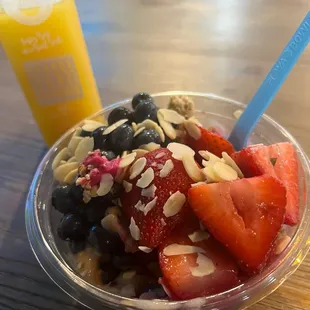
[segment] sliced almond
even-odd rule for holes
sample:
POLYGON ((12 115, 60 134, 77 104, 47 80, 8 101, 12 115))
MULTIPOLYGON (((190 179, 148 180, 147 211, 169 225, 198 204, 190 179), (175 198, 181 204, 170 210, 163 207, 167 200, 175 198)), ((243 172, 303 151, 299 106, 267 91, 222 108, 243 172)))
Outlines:
POLYGON ((161 147, 160 144, 157 144, 153 142, 146 144, 140 146, 141 149, 144 149, 150 152, 155 150, 161 147))
POLYGON ((165 121, 174 124, 181 124, 185 121, 185 117, 181 115, 177 112, 175 110, 167 109, 159 109, 158 113, 160 113, 163 117, 165 121))
POLYGON ((134 161, 136 157, 136 153, 133 152, 133 153, 128 154, 121 158, 121 160, 119 164, 119 168, 124 168, 132 164, 134 161))
POLYGON ((165 133, 169 138, 173 140, 176 139, 176 131, 170 123, 164 120, 164 118, 159 111, 161 110, 159 110, 157 114, 158 120, 161 127, 165 133))
POLYGON ((67 162, 69 163, 73 162, 77 162, 76 158, 74 156, 70 158, 67 162))
POLYGON ((237 173, 239 178, 243 178, 244 176, 242 172, 238 166, 235 162, 226 152, 222 152, 222 157, 227 165, 231 166, 237 173))
POLYGON ((286 235, 281 237, 276 241, 276 243, 275 254, 277 255, 281 254, 288 245, 290 243, 291 239, 292 238, 286 235))
POLYGON ((147 119, 142 122, 138 124, 137 125, 137 130, 141 128, 141 127, 145 127, 147 129, 154 129, 159 125, 155 122, 149 119, 147 119))
POLYGON ((122 158, 129 154, 131 152, 129 151, 123 151, 121 157, 122 158))
POLYGON ((86 120, 84 120, 84 125, 97 125, 99 127, 104 125, 106 125, 102 123, 94 120, 88 119, 86 120))
POLYGON ((142 211, 143 213, 145 206, 141 201, 140 199, 135 205, 134 208, 139 211, 142 211))
POLYGON ((160 219, 162 226, 166 226, 167 225, 164 219, 162 217, 161 220, 160 219))
POLYGON ((140 239, 140 230, 138 226, 137 226, 133 217, 131 217, 130 225, 129 227, 130 233, 133 239, 137 241, 140 239))
POLYGON ((76 162, 72 162, 74 163, 67 163, 62 165, 58 167, 54 170, 54 177, 57 181, 62 182, 64 182, 65 179, 68 174, 72 171, 78 168, 78 163, 76 162))
POLYGON ((142 122, 137 125, 137 129, 138 131, 141 127, 145 127, 147 129, 154 129, 159 135, 162 142, 166 141, 165 140, 165 136, 163 131, 161 127, 155 122, 151 120, 148 119, 142 122))
POLYGON ((135 137, 141 133, 143 132, 141 131, 143 131, 147 128, 144 127, 139 128, 136 132, 135 130, 134 137, 135 137))
POLYGON ((212 153, 207 151, 202 150, 198 152, 200 156, 204 158, 206 160, 210 162, 214 162, 221 161, 221 158, 220 158, 212 153))
POLYGON ((219 181, 217 176, 214 171, 212 166, 208 166, 203 169, 202 170, 202 171, 206 178, 207 182, 207 183, 211 183, 218 182, 219 181))
POLYGON ((195 151, 186 145, 179 143, 173 142, 168 144, 167 149, 169 149, 172 153, 172 157, 178 160, 182 160, 183 156, 186 154, 187 154, 193 157, 195 156, 195 151))
POLYGON ((152 210, 155 206, 157 201, 157 197, 155 197, 155 198, 145 205, 145 207, 143 211, 144 215, 147 215, 148 212, 152 210))
POLYGON ((141 178, 137 181, 136 185, 141 188, 145 188, 149 186, 154 179, 154 172, 152 168, 150 166, 145 172, 141 174, 141 178))
POLYGON ((77 160, 79 163, 83 161, 88 154, 88 153, 92 151, 94 147, 94 138, 92 137, 85 137, 78 145, 75 151, 75 156, 77 160))
POLYGON ((55 157, 52 163, 52 168, 53 170, 57 168, 62 160, 68 160, 69 158, 69 151, 67 147, 64 147, 55 157))
POLYGON ((135 132, 136 132, 138 128, 137 129, 137 124, 135 122, 131 122, 133 123, 131 124, 134 131, 135 132))
POLYGON ((177 191, 170 196, 166 202, 163 208, 163 212, 166 217, 170 217, 175 215, 181 210, 183 206, 186 201, 186 196, 182 193, 178 191, 177 191))
POLYGON ((157 159, 161 158, 161 157, 165 156, 165 153, 163 152, 158 153, 155 157, 157 159))
POLYGON ((143 189, 142 188, 141 195, 145 197, 154 198, 155 196, 156 191, 157 187, 153 184, 147 188, 143 189))
POLYGON ((198 253, 197 262, 198 266, 196 267, 190 267, 191 273, 193 276, 198 277, 203 277, 211 274, 217 269, 212 261, 212 260, 205 256, 204 254, 198 253))
POLYGON ((138 249, 146 253, 148 253, 152 252, 153 249, 149 248, 145 246, 139 246, 138 249))
POLYGON ((102 175, 101 180, 99 187, 97 191, 97 195, 100 196, 104 196, 109 193, 113 186, 114 182, 113 176, 111 174, 107 173, 106 173, 102 175))
POLYGON ((132 189, 133 185, 125 180, 123 182, 123 186, 124 188, 126 193, 130 192, 132 189))
POLYGON ((155 130, 159 135, 162 142, 165 142, 165 135, 163 129, 158 125, 154 128, 155 130))
POLYGON ((193 243, 201 241, 206 240, 210 237, 210 234, 206 231, 199 230, 195 231, 191 234, 188 235, 189 238, 193 243))
POLYGON ((182 157, 182 162, 185 169, 189 177, 195 182, 203 181, 204 179, 203 175, 200 169, 195 161, 193 156, 186 154, 182 157))
POLYGON ((184 122, 184 125, 187 132, 193 139, 198 140, 201 138, 201 131, 199 127, 193 122, 189 120, 188 120, 184 122))
POLYGON ((174 166, 174 165, 171 159, 170 159, 166 161, 163 167, 160 171, 159 175, 162 179, 163 178, 167 177, 172 170, 173 170, 174 166))
POLYGON ((205 253, 205 250, 202 248, 194 246, 188 245, 184 245, 173 243, 175 244, 171 244, 164 248, 163 253, 166 256, 184 255, 188 254, 201 253, 205 253))
POLYGON ((238 179, 238 175, 236 171, 228 165, 224 163, 220 162, 216 162, 212 167, 215 174, 220 181, 233 181, 238 179))
POLYGON ((104 125, 98 122, 95 122, 93 123, 84 124, 82 127, 82 130, 87 132, 91 132, 104 125))
POLYGON ((64 179, 64 182, 67 184, 73 184, 78 173, 78 168, 75 169, 68 173, 64 179))
POLYGON ((120 126, 127 122, 129 120, 127 119, 123 119, 121 120, 120 120, 117 122, 113 124, 104 130, 103 135, 107 135, 114 131, 116 129, 120 126))
POLYGON ((72 137, 68 145, 69 152, 72 154, 75 154, 75 152, 79 144, 84 138, 85 137, 76 136, 72 136, 72 137))
POLYGON ((136 154, 136 159, 143 157, 143 156, 149 152, 149 151, 142 149, 135 149, 131 152, 135 152, 137 155, 136 154))
POLYGON ((130 175, 129 179, 131 180, 137 177, 143 170, 144 169, 147 162, 146 158, 144 157, 142 157, 137 160, 136 161, 130 168, 130 175))

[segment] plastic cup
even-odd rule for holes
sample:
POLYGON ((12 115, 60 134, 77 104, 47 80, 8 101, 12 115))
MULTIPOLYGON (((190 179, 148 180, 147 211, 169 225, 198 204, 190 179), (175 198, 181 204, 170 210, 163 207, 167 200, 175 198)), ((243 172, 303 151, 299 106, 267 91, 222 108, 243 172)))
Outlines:
MULTIPOLYGON (((42 267, 56 284, 70 296, 91 309, 101 309, 105 306, 114 309, 187 309, 226 310, 243 309, 257 302, 271 293, 296 270, 306 256, 310 245, 308 237, 310 232, 310 209, 308 205, 309 195, 309 160, 297 141, 282 127, 268 116, 264 115, 255 130, 251 137, 251 144, 261 143, 268 144, 285 141, 293 144, 297 151, 299 163, 299 174, 300 204, 301 220, 298 226, 292 227, 290 232, 291 241, 285 250, 260 273, 241 285, 223 293, 187 301, 174 302, 131 299, 112 294, 90 284, 83 280, 76 271, 73 257, 69 250, 67 243, 60 240, 55 232, 56 226, 60 220, 60 214, 53 209, 50 202, 52 191, 56 184, 52 182, 53 178, 51 164, 56 154, 68 141, 74 129, 69 130, 47 153, 38 167, 31 185, 26 205, 26 225, 29 241, 36 256, 42 267)), ((244 105, 236 101, 211 94, 184 92, 166 92, 153 95, 157 106, 165 107, 171 95, 188 95, 194 99, 198 112, 195 116, 206 126, 220 126, 229 133, 236 121, 233 113, 237 110, 244 109, 244 105)), ((131 100, 125 100, 109 106, 109 107, 93 116, 103 115, 107 117, 111 110, 118 106, 130 107, 131 100)))

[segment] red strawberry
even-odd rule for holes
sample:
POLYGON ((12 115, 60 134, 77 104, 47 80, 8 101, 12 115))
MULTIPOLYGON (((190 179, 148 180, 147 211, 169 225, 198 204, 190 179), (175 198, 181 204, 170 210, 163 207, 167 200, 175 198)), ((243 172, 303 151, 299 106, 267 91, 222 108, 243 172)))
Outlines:
POLYGON ((232 144, 228 141, 216 133, 214 133, 202 127, 198 126, 200 130, 201 135, 199 139, 197 140, 188 133, 185 140, 186 140, 186 144, 192 148, 196 153, 201 150, 206 150, 220 157, 221 157, 222 152, 226 152, 229 154, 233 153, 234 151, 232 144))
POLYGON ((270 160, 269 152, 268 147, 261 145, 252 146, 245 148, 238 152, 236 152, 231 155, 243 173, 245 177, 249 177, 258 176, 265 174, 272 175, 270 176, 275 176, 274 168, 270 160))
POLYGON ((286 188, 287 196, 287 200, 285 220, 285 224, 294 225, 298 223, 299 219, 299 199, 298 176, 298 164, 296 151, 291 143, 279 143, 268 146, 260 145, 245 148, 239 152, 233 153, 232 157, 240 168, 246 177, 251 177, 266 174, 278 177, 286 188), (271 160, 275 162, 273 167, 271 160))
POLYGON ((286 189, 286 195, 287 201, 285 219, 285 223, 289 225, 296 225, 299 221, 299 195, 298 162, 297 155, 295 150, 292 144, 288 143, 280 143, 268 146, 270 158, 275 158, 276 160, 274 167, 275 174, 282 182, 286 189))
POLYGON ((192 242, 188 235, 196 231, 201 231, 198 224, 194 226, 178 226, 159 248, 159 261, 161 269, 163 273, 163 277, 162 281, 171 293, 171 298, 178 300, 183 300, 206 296, 222 292, 231 288, 239 284, 238 277, 238 267, 224 248, 210 235, 207 239, 196 242, 192 242), (166 247, 173 244, 188 245, 198 247, 205 252, 200 254, 196 253, 168 256, 164 255, 166 247), (199 276, 193 274, 193 268, 198 266, 197 260, 198 255, 203 258, 209 258, 211 266, 202 269, 204 272, 209 270, 210 274, 199 276))
POLYGON ((231 182, 203 185, 191 188, 188 193, 188 200, 194 212, 202 222, 206 226, 216 239, 226 246, 235 257, 243 268, 250 273, 259 271, 265 264, 277 234, 283 222, 286 202, 286 192, 285 188, 278 179, 268 176, 254 177, 256 178, 243 179, 231 182))
POLYGON ((182 161, 177 160, 172 157, 172 153, 167 148, 162 148, 148 153, 144 156, 146 163, 142 173, 151 168, 154 172, 154 178, 148 187, 153 185, 157 188, 154 193, 154 197, 147 197, 142 194, 142 188, 137 186, 137 182, 141 177, 141 173, 135 178, 131 180, 128 178, 125 180, 133 185, 131 191, 123 193, 121 199, 125 215, 132 221, 132 217, 140 232, 139 245, 155 248, 167 237, 176 225, 182 222, 186 219, 187 215, 191 211, 186 200, 186 194, 188 189, 193 182, 184 169, 182 161), (162 209, 170 196, 178 191, 185 201, 181 209, 175 215, 166 217, 162 209), (160 172, 162 168, 168 160, 172 161, 173 167, 166 177, 161 177, 160 172), (157 197, 156 202, 152 209, 145 215, 143 211, 146 205, 157 197), (141 203, 137 205, 140 200, 141 203))

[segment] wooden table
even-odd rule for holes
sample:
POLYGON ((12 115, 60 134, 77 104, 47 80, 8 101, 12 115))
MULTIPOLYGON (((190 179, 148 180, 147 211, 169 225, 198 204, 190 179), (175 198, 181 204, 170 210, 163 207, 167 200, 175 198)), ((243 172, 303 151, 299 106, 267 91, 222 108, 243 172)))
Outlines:
MULTIPOLYGON (((138 91, 154 92, 168 90, 187 90, 211 92, 245 102, 249 100, 310 7, 309 0, 133 0, 97 0, 87 1, 77 0, 95 73, 104 105, 131 95, 138 91)), ((84 309, 59 289, 48 277, 40 267, 30 249, 25 231, 24 218, 25 197, 35 169, 46 149, 20 89, 4 53, 0 50, 0 234, 0 309, 10 310, 59 309, 65 310, 84 309)), ((287 128, 299 141, 310 156, 310 50, 309 46, 276 97, 268 113, 287 128)), ((274 293, 249 309, 254 310, 299 310, 310 309, 310 254, 297 272, 274 293)))

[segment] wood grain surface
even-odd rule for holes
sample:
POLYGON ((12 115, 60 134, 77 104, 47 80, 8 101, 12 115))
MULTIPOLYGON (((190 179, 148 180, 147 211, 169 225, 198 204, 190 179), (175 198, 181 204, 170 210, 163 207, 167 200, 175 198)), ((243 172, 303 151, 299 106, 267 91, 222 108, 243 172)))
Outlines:
MULTIPOLYGON (((90 55, 104 105, 131 95, 138 91, 155 92, 169 90, 186 90, 211 92, 247 103, 310 7, 309 0, 112 0, 77 0, 90 55)), ((51 281, 38 264, 28 244, 24 222, 25 197, 33 174, 46 149, 23 95, 4 53, 0 47, 0 217, 0 309, 17 310, 47 310, 58 309, 65 310, 84 309, 64 293, 51 281)), ((279 92, 267 113, 287 128, 298 140, 310 156, 310 48, 308 47, 279 92)), ((299 310, 310 309, 310 255, 301 266, 276 292, 253 306, 249 310, 299 310)))

